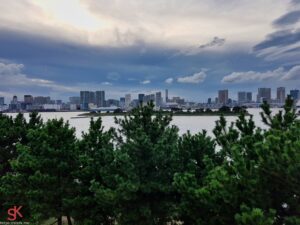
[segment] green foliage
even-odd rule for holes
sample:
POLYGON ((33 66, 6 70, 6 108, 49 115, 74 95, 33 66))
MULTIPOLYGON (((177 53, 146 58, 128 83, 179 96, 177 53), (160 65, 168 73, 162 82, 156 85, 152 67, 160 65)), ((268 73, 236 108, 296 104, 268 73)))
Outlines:
POLYGON ((274 210, 270 210, 270 212, 266 215, 261 209, 257 208, 255 208, 251 209, 242 204, 241 209, 241 213, 236 215, 235 218, 237 222, 238 225, 273 225, 275 222, 275 212, 274 210))
MULTIPOLYGON (((17 144, 27 144, 28 142, 27 133, 31 130, 38 129, 42 124, 42 120, 38 114, 34 112, 29 115, 29 122, 26 121, 23 114, 19 114, 14 118, 6 115, 0 114, 0 179, 0 202, 2 210, 0 212, 0 218, 4 217, 6 210, 13 205, 17 203, 24 206, 24 209, 28 215, 29 213, 29 209, 30 208, 26 207, 28 203, 26 198, 22 190, 22 181, 15 185, 12 183, 11 178, 12 168, 10 162, 16 159, 19 155, 17 148, 17 144)), ((15 179, 23 180, 22 176, 15 179)))
POLYGON ((98 224, 103 225, 169 225, 173 224, 200 225, 300 225, 300 122, 296 116, 292 100, 288 97, 283 111, 273 115, 268 104, 262 104, 262 119, 268 128, 264 130, 256 127, 252 117, 247 115, 245 110, 236 108, 232 110, 241 113, 236 121, 229 124, 223 116, 217 121, 211 138, 205 131, 195 134, 187 133, 179 137, 177 127, 171 125, 172 115, 160 112, 155 112, 153 103, 133 109, 127 116, 115 119, 118 129, 104 130, 101 118, 91 121, 89 131, 83 134, 81 139, 76 139, 74 130, 62 120, 53 120, 43 123, 35 112, 27 123, 21 114, 14 119, 0 114, 0 166, 1 180, 0 189, 2 206, 11 205, 24 205, 32 220, 39 222, 43 219, 66 216, 73 217, 75 224, 84 225, 98 224))
POLYGON ((32 220, 40 221, 52 217, 60 218, 64 215, 70 215, 70 210, 69 202, 74 196, 73 190, 74 184, 74 179, 71 174, 76 167, 75 160, 75 131, 66 123, 62 120, 50 120, 37 129, 29 130, 27 136, 28 144, 17 144, 17 150, 19 154, 18 158, 12 161, 11 165, 14 173, 10 174, 7 178, 24 193, 27 198, 31 213, 32 220))
POLYGON ((92 119, 90 123, 90 127, 88 133, 84 133, 82 139, 78 141, 76 147, 78 164, 79 166, 74 173, 77 179, 76 190, 76 197, 72 200, 73 216, 77 222, 77 223, 87 225, 99 224, 108 225, 113 224, 116 216, 113 209, 116 207, 115 187, 116 183, 113 173, 113 168, 115 156, 114 155, 114 147, 112 141, 114 130, 104 131, 103 129, 101 117, 95 121, 92 119))
POLYGON ((171 115, 166 115, 160 112, 154 113, 154 105, 151 103, 144 107, 140 107, 131 111, 130 115, 120 119, 116 119, 116 123, 120 126, 118 138, 118 147, 117 152, 118 158, 116 163, 121 165, 120 169, 118 189, 120 224, 165 224, 172 221, 171 214, 176 195, 172 186, 173 176, 176 169, 177 142, 178 138, 178 130, 175 126, 170 126, 171 119, 171 115))

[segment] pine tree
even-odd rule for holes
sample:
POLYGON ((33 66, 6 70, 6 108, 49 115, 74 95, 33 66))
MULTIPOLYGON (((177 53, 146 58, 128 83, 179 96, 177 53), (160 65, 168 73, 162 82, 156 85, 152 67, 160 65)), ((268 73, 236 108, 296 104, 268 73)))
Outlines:
POLYGON ((101 118, 100 118, 95 121, 92 119, 90 123, 90 127, 88 132, 83 134, 82 139, 77 142, 76 148, 78 159, 78 169, 75 173, 78 182, 75 187, 77 196, 72 200, 74 217, 77 224, 92 225, 96 224, 103 225, 110 225, 114 224, 116 218, 115 211, 116 204, 115 203, 115 192, 116 182, 114 176, 113 166, 114 160, 114 149, 113 140, 114 130, 104 131, 101 118))
POLYGON ((74 196, 73 189, 75 184, 72 174, 76 167, 75 142, 75 130, 70 128, 68 123, 61 120, 50 120, 40 127, 39 129, 29 130, 27 136, 28 144, 17 144, 17 150, 20 156, 12 162, 12 168, 15 174, 11 179, 20 189, 26 195, 32 216, 32 219, 39 221, 53 217, 57 218, 59 225, 61 225, 61 220, 62 216, 70 216, 71 210, 69 203, 74 196))
POLYGON ((118 138, 118 146, 116 158, 116 165, 119 183, 118 182, 119 224, 125 225, 140 224, 148 225, 157 224, 165 224, 173 221, 172 215, 176 194, 172 184, 176 166, 177 145, 178 135, 178 129, 170 124, 172 118, 171 115, 165 115, 161 112, 154 112, 154 105, 151 103, 144 107, 139 107, 133 110, 129 115, 122 119, 116 119, 116 123, 120 126, 118 138))

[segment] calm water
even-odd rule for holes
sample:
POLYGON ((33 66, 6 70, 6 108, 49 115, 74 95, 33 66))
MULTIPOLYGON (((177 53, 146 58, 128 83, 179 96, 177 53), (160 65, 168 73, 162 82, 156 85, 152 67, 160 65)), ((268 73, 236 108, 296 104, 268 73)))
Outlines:
MULTIPOLYGON (((174 116, 173 119, 172 124, 178 126, 180 134, 186 133, 189 129, 192 134, 199 132, 204 129, 208 131, 210 135, 215 125, 215 121, 220 117, 216 116, 174 116)), ((58 118, 62 118, 70 123, 71 126, 76 128, 76 133, 77 137, 80 137, 82 132, 88 131, 90 118, 71 118, 77 116, 83 112, 44 112, 40 114, 44 121, 51 119, 58 118)), ((253 115, 254 120, 257 126, 262 127, 260 128, 265 128, 264 124, 262 123, 260 115, 259 116, 260 109, 248 109, 248 112, 253 115)), ((105 129, 109 129, 111 127, 117 127, 114 121, 114 116, 105 116, 102 118, 105 129)), ((236 121, 236 116, 226 116, 228 123, 236 121)), ((273 112, 278 112, 280 109, 272 109, 273 112)), ((16 116, 16 113, 10 113, 7 115, 16 116)), ((28 119, 30 114, 25 113, 25 117, 28 119)))

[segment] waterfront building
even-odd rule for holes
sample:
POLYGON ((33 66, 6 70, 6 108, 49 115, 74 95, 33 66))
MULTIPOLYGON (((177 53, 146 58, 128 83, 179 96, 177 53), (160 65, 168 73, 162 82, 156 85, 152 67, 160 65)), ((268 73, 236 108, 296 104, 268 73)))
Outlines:
POLYGON ((218 93, 218 100, 220 104, 225 105, 228 103, 228 90, 219 90, 218 93))

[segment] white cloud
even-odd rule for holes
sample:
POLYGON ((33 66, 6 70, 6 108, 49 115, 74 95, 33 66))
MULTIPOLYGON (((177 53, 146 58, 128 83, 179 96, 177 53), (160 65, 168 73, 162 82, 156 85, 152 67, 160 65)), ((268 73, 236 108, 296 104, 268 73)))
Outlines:
POLYGON ((104 85, 108 85, 108 86, 113 84, 109 82, 103 82, 100 84, 104 85))
POLYGON ((142 84, 150 84, 152 82, 149 80, 145 80, 140 83, 142 84))
POLYGON ((240 83, 255 82, 259 82, 269 80, 293 80, 300 79, 300 65, 298 65, 293 67, 289 70, 285 70, 282 66, 272 71, 260 72, 253 71, 241 72, 234 72, 222 78, 222 83, 240 83))
POLYGON ((42 79, 32 78, 27 75, 22 73, 24 66, 23 64, 7 63, 0 62, 0 87, 31 87, 37 87, 35 86, 48 88, 54 91, 63 92, 73 92, 78 91, 74 89, 74 88, 61 85, 55 83, 55 82, 48 80, 42 79))
POLYGON ((90 0, 22 0, 10 0, 1 5, 0 28, 9 28, 15 30, 42 35, 55 39, 61 39, 83 44, 113 46, 123 46, 133 45, 140 42, 163 45, 184 49, 189 46, 198 46, 202 43, 207 43, 216 35, 223 38, 232 43, 246 43, 249 47, 263 39, 266 34, 274 31, 270 23, 286 11, 287 2, 278 0, 258 0, 254 1, 238 0, 225 1, 197 0, 188 0, 184 1, 178 0, 167 1, 163 0, 144 1, 128 0, 124 1, 90 0), (266 14, 266 9, 270 9, 266 14))
POLYGON ((174 80, 173 78, 169 78, 165 80, 165 83, 170 84, 172 84, 174 80))
POLYGON ((177 79, 177 82, 182 83, 187 83, 196 84, 200 83, 204 81, 206 77, 206 73, 203 71, 201 71, 201 72, 193 74, 192 76, 180 77, 177 79))
POLYGON ((293 80, 300 79, 300 65, 296 65, 298 66, 295 66, 288 71, 282 78, 282 80, 293 80))

